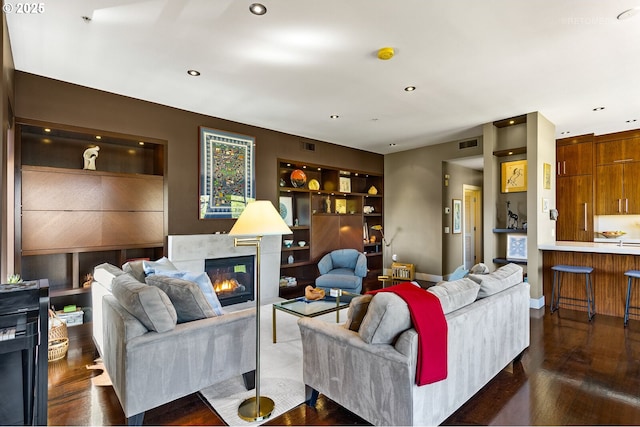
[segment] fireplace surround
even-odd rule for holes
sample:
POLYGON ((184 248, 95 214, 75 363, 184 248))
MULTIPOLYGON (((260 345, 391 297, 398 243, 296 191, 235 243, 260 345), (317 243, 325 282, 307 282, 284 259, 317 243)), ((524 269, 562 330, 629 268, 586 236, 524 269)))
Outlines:
MULTIPOLYGON (((167 243, 167 256, 178 269, 195 272, 205 272, 205 264, 207 259, 231 258, 242 256, 256 256, 255 247, 234 247, 234 237, 225 234, 201 234, 197 235, 169 235, 167 243)), ((278 297, 279 287, 280 261, 282 244, 281 236, 263 236, 261 243, 261 304, 268 304, 278 297)), ((253 285, 255 294, 255 270, 253 285)))

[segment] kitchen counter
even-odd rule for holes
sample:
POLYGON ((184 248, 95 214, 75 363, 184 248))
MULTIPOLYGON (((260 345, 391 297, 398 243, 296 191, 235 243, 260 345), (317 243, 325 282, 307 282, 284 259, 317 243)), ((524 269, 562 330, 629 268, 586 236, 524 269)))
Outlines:
POLYGON ((632 240, 607 239, 611 241, 605 243, 602 241, 591 242, 559 241, 539 244, 538 249, 545 251, 584 252, 591 253, 613 254, 634 255, 640 255, 640 241, 636 239, 632 240))
MULTIPOLYGON (((640 270, 640 242, 635 239, 622 239, 611 239, 607 242, 598 241, 594 242, 560 241, 539 244, 538 248, 543 251, 543 290, 545 298, 545 306, 550 304, 553 278, 552 266, 559 264, 581 266, 590 266, 594 269, 591 275, 595 291, 596 323, 598 315, 607 315, 621 317, 620 326, 623 327, 624 304, 626 296, 627 277, 623 273, 628 270, 640 270)), ((585 299, 585 280, 584 275, 574 274, 565 274, 563 278, 562 292, 564 296, 580 299, 585 299)), ((640 305, 640 294, 636 292, 633 297, 632 305, 640 305)), ((564 307, 572 309, 586 311, 581 307, 564 307)), ((583 320, 587 321, 586 314, 583 320)), ((560 312, 563 308, 562 302, 560 312)))

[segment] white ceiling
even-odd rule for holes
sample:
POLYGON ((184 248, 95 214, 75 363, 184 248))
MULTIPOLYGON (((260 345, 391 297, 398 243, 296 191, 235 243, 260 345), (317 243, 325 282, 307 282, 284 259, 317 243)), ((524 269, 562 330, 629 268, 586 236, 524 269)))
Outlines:
POLYGON ((538 110, 556 125, 557 137, 589 133, 607 133, 640 127, 640 14, 625 20, 615 19, 624 10, 640 7, 640 0, 264 0, 268 13, 258 17, 249 12, 250 0, 60 0, 43 2, 43 14, 6 13, 16 69, 190 111, 383 154, 432 144, 478 136, 482 124, 538 110), (395 48, 395 57, 385 62, 376 58, 377 49, 388 46, 395 48), (189 68, 202 72, 198 78, 186 75, 189 68), (415 85, 415 92, 404 92, 404 86, 415 85), (606 110, 593 112, 602 105, 606 110))

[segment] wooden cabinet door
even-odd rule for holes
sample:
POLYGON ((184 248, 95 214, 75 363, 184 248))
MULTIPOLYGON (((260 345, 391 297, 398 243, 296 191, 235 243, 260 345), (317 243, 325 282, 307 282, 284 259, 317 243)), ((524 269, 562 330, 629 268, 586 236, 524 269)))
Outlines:
POLYGON ((590 141, 586 143, 582 143, 560 146, 557 149, 557 161, 556 170, 558 176, 591 175, 593 168, 593 145, 590 141))
POLYGON ((603 142, 596 144, 596 164, 605 164, 625 162, 636 162, 640 161, 640 138, 629 138, 625 139, 621 139, 603 142))
POLYGON ((581 176, 563 177, 557 178, 557 205, 559 213, 557 224, 557 240, 578 241, 593 241, 593 181, 591 175, 579 175, 581 176))
POLYGON ((600 165, 596 167, 596 215, 607 215, 622 214, 624 208, 622 199, 624 198, 622 190, 624 164, 610 164, 608 165, 600 165))
POLYGON ((640 214, 640 162, 624 163, 623 174, 623 189, 624 193, 623 208, 624 212, 628 214, 640 214))

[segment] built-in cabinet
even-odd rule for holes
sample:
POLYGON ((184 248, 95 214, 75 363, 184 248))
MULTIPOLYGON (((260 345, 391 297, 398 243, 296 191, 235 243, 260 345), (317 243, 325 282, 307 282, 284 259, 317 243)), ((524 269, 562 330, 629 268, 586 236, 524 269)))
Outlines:
POLYGON ((559 213, 557 224, 557 240, 578 241, 593 241, 594 233, 593 227, 594 221, 593 169, 594 151, 593 134, 557 140, 556 157, 556 207, 559 213))
POLYGON ((19 162, 16 167, 16 245, 15 270, 27 280, 49 278, 51 302, 57 307, 69 304, 90 306, 90 287, 82 287, 86 276, 97 265, 104 262, 120 265, 130 258, 157 258, 164 253, 164 145, 159 141, 41 123, 28 122, 18 125, 16 136, 19 162), (84 168, 83 154, 86 148, 100 146, 93 170, 84 168))
POLYGON ((292 230, 293 234, 283 236, 281 255, 281 276, 295 278, 297 285, 292 287, 281 286, 279 294, 283 297, 292 297, 302 295, 306 286, 314 283, 318 275, 317 264, 321 257, 332 250, 344 248, 353 248, 367 255, 369 274, 365 280, 377 280, 377 276, 382 273, 382 237, 381 232, 371 227, 383 225, 383 176, 358 171, 342 170, 337 168, 280 159, 278 163, 279 202, 281 214, 292 230), (299 170, 305 175, 304 181, 294 183, 292 173, 299 170), (286 244, 289 240, 293 241, 290 246, 286 244))
POLYGON ((605 140, 596 144, 596 214, 603 215, 640 214, 640 138, 623 138, 615 140, 605 140))

